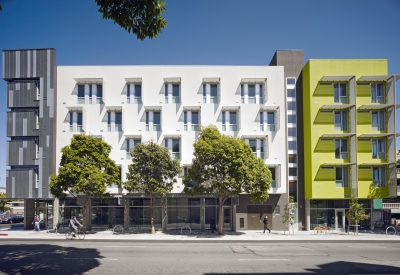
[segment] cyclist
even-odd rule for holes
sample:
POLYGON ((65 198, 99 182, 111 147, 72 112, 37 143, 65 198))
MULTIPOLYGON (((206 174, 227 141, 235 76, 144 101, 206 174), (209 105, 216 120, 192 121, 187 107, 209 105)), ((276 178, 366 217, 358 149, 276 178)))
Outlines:
POLYGON ((76 237, 75 234, 77 232, 77 228, 76 224, 80 225, 78 226, 83 226, 77 221, 76 216, 73 216, 70 221, 69 226, 72 233, 72 236, 75 237, 76 237))

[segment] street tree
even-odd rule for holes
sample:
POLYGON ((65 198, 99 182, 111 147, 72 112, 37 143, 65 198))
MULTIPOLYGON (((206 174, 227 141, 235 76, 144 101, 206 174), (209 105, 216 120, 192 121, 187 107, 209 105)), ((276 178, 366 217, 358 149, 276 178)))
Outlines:
POLYGON ((161 33, 163 28, 167 25, 166 19, 161 16, 166 11, 165 4, 166 3, 161 0, 96 0, 95 1, 99 7, 99 12, 103 14, 103 19, 111 19, 127 31, 136 35, 138 39, 143 40, 146 38, 155 38, 161 33))
POLYGON ((358 225, 359 222, 370 218, 369 215, 365 214, 365 210, 363 206, 363 204, 358 203, 358 199, 353 197, 350 203, 349 209, 347 213, 345 215, 349 220, 349 224, 352 225, 358 225))
POLYGON ((206 127, 199 127, 199 138, 194 142, 194 158, 186 176, 183 178, 184 192, 191 196, 205 195, 206 194, 213 195, 218 201, 219 208, 218 229, 218 234, 223 236, 223 203, 230 197, 238 195, 243 192, 249 193, 253 202, 264 203, 269 197, 268 191, 270 188, 272 180, 271 172, 261 158, 256 158, 253 153, 248 143, 242 139, 221 134, 215 125, 206 127))
POLYGON ((51 175, 51 181, 49 185, 51 193, 58 198, 67 196, 69 194, 75 197, 79 195, 85 195, 82 203, 78 198, 77 201, 83 206, 83 226, 82 230, 86 232, 86 226, 87 214, 91 197, 105 197, 110 195, 106 191, 107 186, 120 183, 120 173, 115 161, 109 157, 112 147, 107 143, 99 139, 89 135, 81 134, 75 134, 71 140, 70 144, 61 149, 62 155, 57 175, 55 174, 51 175))
POLYGON ((0 209, 2 212, 10 210, 9 206, 7 206, 7 203, 10 201, 3 198, 6 198, 6 194, 4 193, 0 193, 0 209))
MULTIPOLYGON (((283 224, 287 224, 289 227, 289 235, 290 233, 290 227, 294 227, 293 226, 295 222, 295 213, 296 205, 292 196, 289 196, 289 200, 288 201, 285 205, 284 208, 284 212, 282 218, 282 222, 283 224)), ((294 233, 294 228, 293 230, 293 235, 294 233)))
POLYGON ((132 162, 128 167, 127 180, 123 185, 125 189, 131 192, 137 191, 146 193, 150 198, 150 213, 151 233, 155 234, 153 211, 154 201, 156 197, 163 197, 173 189, 173 184, 177 182, 176 178, 181 172, 180 164, 178 160, 173 160, 167 148, 161 146, 153 141, 136 145, 130 153, 132 162))

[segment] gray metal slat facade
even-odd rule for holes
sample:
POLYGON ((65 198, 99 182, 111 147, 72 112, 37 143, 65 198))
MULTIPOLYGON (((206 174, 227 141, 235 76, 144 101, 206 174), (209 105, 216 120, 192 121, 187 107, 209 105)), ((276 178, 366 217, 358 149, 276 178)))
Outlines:
POLYGON ((28 137, 35 136, 39 136, 39 129, 37 129, 37 113, 31 110, 29 111, 7 112, 7 137, 22 137, 26 136, 28 137))
POLYGON ((39 100, 37 100, 37 88, 36 83, 32 81, 33 82, 13 83, 7 83, 7 108, 39 108, 39 100))
POLYGON ((36 144, 34 140, 29 140, 24 141, 20 140, 14 140, 10 141, 7 141, 7 149, 6 166, 34 166, 36 157, 36 144))

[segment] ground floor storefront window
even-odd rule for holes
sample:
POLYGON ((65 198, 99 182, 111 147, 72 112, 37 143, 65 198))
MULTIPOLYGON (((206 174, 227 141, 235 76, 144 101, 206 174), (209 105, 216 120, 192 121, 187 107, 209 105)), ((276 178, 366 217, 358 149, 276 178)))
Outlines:
MULTIPOLYGON (((150 212, 150 198, 130 198, 129 201, 129 225, 131 228, 138 229, 142 228, 146 229, 151 229, 150 212)), ((161 199, 154 199, 153 206, 153 215, 155 230, 162 230, 162 208, 161 199)))
MULTIPOLYGON (((326 225, 336 230, 345 229, 345 216, 349 208, 351 200, 340 199, 338 200, 310 200, 310 229, 313 230, 317 226, 322 226, 326 225)), ((361 230, 367 230, 371 229, 371 199, 359 199, 359 203, 363 204, 366 213, 370 218, 359 223, 360 227, 358 228, 361 230)))

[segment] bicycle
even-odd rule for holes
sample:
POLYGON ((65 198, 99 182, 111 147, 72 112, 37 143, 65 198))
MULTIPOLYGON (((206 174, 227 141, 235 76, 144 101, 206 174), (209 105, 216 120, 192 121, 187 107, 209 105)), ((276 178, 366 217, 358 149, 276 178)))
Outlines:
POLYGON ((386 234, 389 235, 396 235, 396 231, 395 227, 391 226, 390 226, 386 228, 386 234))
POLYGON ((71 230, 65 234, 66 238, 67 239, 71 239, 76 238, 77 235, 79 239, 83 240, 85 237, 85 233, 81 230, 80 226, 76 231, 78 231, 74 233, 71 227, 71 230))
POLYGON ((186 219, 180 219, 182 220, 186 223, 184 225, 181 229, 181 234, 182 234, 186 235, 191 234, 191 228, 188 224, 187 226, 186 220, 187 221, 186 219))
POLYGON ((124 230, 122 226, 120 225, 116 225, 113 229, 113 234, 123 234, 124 232, 124 230))
POLYGON ((325 231, 325 234, 330 233, 328 234, 333 234, 333 230, 330 226, 329 228, 327 225, 322 226, 322 225, 320 226, 316 226, 314 229, 314 233, 318 234, 322 234, 322 231, 325 231))

